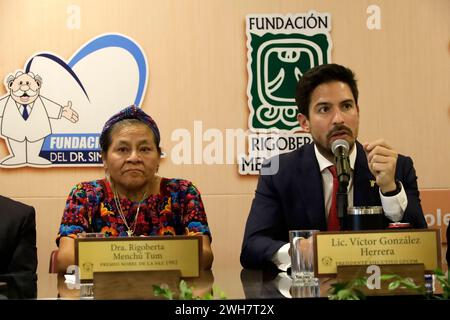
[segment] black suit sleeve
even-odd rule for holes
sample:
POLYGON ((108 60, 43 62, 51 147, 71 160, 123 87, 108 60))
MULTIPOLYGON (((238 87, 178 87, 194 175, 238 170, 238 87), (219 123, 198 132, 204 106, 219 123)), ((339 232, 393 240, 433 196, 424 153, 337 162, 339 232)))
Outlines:
POLYGON ((35 273, 37 268, 37 259, 36 236, 36 232, 35 211, 33 207, 29 206, 24 206, 23 209, 27 211, 24 215, 19 227, 19 231, 17 235, 16 244, 15 248, 12 254, 12 258, 10 261, 8 268, 10 273, 27 272, 35 273))
POLYGON ((413 228, 427 228, 427 224, 425 219, 421 205, 419 192, 418 188, 416 172, 414 168, 412 159, 410 157, 400 156, 399 159, 399 164, 397 169, 402 171, 398 173, 398 177, 402 183, 408 200, 408 204, 403 217, 402 222, 410 223, 413 228))
POLYGON ((286 232, 285 224, 283 221, 281 210, 281 201, 273 183, 273 175, 260 175, 254 199, 250 211, 246 225, 240 258, 241 264, 244 268, 269 268, 274 266, 271 260, 274 253, 287 242, 275 239, 280 239, 280 235, 286 232))
POLYGON ((450 224, 449 226, 448 224, 446 233, 447 243, 447 247, 446 258, 448 266, 450 266, 450 248, 449 250, 450 245, 449 240, 450 242, 450 224))

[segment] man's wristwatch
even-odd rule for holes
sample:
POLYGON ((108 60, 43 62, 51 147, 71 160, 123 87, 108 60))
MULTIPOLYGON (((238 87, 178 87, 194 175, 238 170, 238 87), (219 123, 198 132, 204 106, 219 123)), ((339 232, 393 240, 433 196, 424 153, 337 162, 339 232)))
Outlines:
POLYGON ((399 193, 400 193, 402 187, 401 186, 400 182, 397 180, 395 180, 396 185, 396 189, 395 190, 384 193, 382 191, 383 196, 388 197, 394 196, 398 194, 399 193))

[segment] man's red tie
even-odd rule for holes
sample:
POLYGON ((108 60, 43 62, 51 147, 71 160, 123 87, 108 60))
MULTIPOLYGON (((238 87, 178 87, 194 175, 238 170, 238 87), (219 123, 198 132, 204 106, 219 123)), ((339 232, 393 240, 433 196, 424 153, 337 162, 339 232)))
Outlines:
POLYGON ((328 220, 328 226, 327 230, 330 231, 339 231, 340 229, 340 223, 338 218, 337 209, 337 202, 338 180, 336 171, 336 167, 334 165, 330 167, 328 167, 328 168, 331 173, 333 177, 333 186, 332 199, 331 206, 329 211, 328 220))

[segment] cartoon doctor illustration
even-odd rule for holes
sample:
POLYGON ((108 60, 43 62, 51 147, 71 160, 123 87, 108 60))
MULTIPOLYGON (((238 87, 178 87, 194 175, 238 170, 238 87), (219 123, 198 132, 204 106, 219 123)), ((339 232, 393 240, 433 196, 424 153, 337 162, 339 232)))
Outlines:
POLYGON ((28 164, 34 166, 40 166, 51 165, 50 161, 39 156, 45 137, 52 133, 50 119, 59 119, 63 117, 75 124, 78 120, 78 113, 72 109, 72 104, 69 100, 67 106, 62 106, 40 95, 40 89, 42 85, 42 80, 40 76, 31 72, 26 73, 19 71, 14 75, 9 75, 6 80, 5 85, 10 92, 0 100, 0 120, 1 134, 7 139, 10 155, 1 160, 0 166, 22 166, 28 164))

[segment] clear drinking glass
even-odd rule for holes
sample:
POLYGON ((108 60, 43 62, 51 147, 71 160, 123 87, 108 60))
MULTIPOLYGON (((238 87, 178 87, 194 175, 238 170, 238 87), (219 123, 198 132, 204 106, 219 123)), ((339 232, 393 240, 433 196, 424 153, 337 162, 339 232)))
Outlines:
POLYGON ((304 283, 297 281, 293 281, 290 289, 290 293, 293 298, 307 298, 320 297, 320 285, 318 282, 314 283, 314 281, 306 283, 304 283))

